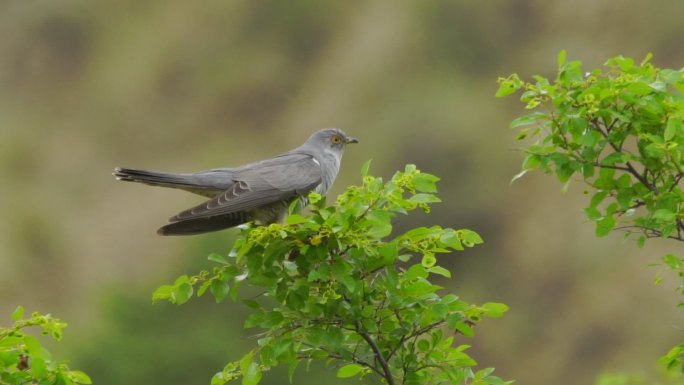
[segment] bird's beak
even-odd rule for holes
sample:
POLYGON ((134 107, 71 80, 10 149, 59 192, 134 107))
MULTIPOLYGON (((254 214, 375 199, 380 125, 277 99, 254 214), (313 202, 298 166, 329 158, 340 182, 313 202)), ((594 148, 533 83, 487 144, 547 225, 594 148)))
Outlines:
POLYGON ((358 140, 356 138, 352 137, 348 137, 350 136, 346 137, 346 144, 357 143, 358 143, 358 140))

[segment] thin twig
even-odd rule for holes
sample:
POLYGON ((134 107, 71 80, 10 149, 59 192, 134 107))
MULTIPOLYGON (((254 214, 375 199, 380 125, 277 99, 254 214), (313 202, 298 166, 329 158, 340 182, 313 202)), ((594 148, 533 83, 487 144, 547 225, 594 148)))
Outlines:
MULTIPOLYGON (((374 366, 359 358, 354 354, 352 354, 352 362, 371 369, 379 375, 384 377, 384 373, 374 366)), ((331 358, 343 361, 347 361, 349 360, 342 357, 342 356, 336 353, 328 351, 328 350, 321 347, 314 346, 305 342, 301 341, 302 345, 315 349, 320 350, 328 354, 331 358)), ((303 355, 303 357, 298 358, 311 358, 307 355, 303 355)))
MULTIPOLYGON (((658 194, 659 194, 657 187, 650 183, 647 178, 639 173, 629 161, 625 161, 625 165, 627 169, 626 171, 633 175, 640 182, 650 190, 658 194)), ((622 153, 621 148, 611 141, 608 136, 608 133, 601 129, 601 125, 597 120, 593 120, 592 122, 596 128, 606 140, 607 138, 608 142, 614 150, 618 153, 622 153)))
POLYGON ((366 341, 373 351, 384 372, 383 376, 387 381, 388 385, 395 385, 395 381, 388 364, 380 349, 374 340, 365 332, 361 331, 361 324, 357 321, 356 325, 357 329, 357 333, 366 341))
POLYGON ((601 168, 615 169, 617 170, 628 171, 629 173, 630 169, 629 168, 622 166, 610 165, 602 164, 597 161, 595 163, 594 161, 594 166, 601 168))

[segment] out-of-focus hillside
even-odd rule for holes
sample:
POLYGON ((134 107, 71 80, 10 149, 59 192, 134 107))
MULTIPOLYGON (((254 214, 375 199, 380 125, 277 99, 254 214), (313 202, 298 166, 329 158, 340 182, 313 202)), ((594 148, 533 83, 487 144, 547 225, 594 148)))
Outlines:
MULTIPOLYGON (((485 237, 485 246, 453 256, 454 279, 445 283, 450 289, 474 302, 501 301, 512 307, 503 319, 485 323, 472 341, 475 359, 521 384, 590 383, 600 371, 640 368, 642 360, 652 361, 681 339, 682 316, 674 308, 677 298, 665 295, 673 282, 655 288, 651 283, 657 269, 647 267, 665 250, 682 246, 655 241, 642 250, 618 237, 596 240, 581 210, 585 197, 579 182, 564 195, 553 178, 534 174, 509 186, 522 158, 508 124, 523 108, 512 100, 495 100, 496 77, 510 73, 551 75, 561 48, 590 68, 617 54, 641 58, 651 51, 658 66, 681 68, 684 3, 678 0, 608 2, 591 0, 449 1, 221 1, 113 2, 36 0, 0 2, 0 213, 0 317, 6 317, 17 304, 57 315, 71 323, 56 353, 71 358, 72 365, 89 372, 97 384, 143 383, 148 384, 189 383, 210 375, 252 342, 234 303, 212 306, 207 300, 182 308, 149 304, 152 290, 183 272, 207 266, 206 254, 229 249, 232 231, 191 238, 162 238, 154 232, 170 215, 200 201, 185 193, 116 182, 110 174, 115 165, 174 171, 189 171, 240 164, 291 149, 320 127, 341 127, 362 142, 348 149, 331 196, 358 181, 361 163, 373 157, 372 174, 388 176, 408 162, 439 176, 442 201, 429 216, 400 220, 400 228, 430 223, 476 230, 485 237)), ((296 383, 305 384, 335 377, 331 369, 310 375, 298 371, 296 383)), ((267 375, 263 383, 278 384, 283 377, 276 373, 267 375)))

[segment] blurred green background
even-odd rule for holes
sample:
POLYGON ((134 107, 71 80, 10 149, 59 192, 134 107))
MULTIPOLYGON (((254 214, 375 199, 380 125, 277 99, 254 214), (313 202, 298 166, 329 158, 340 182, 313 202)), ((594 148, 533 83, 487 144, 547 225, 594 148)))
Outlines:
MULTIPOLYGON (((429 216, 398 219, 401 228, 430 224, 472 229, 483 235, 486 245, 446 258, 455 275, 445 286, 472 302, 500 301, 512 306, 505 318, 481 324, 474 339, 459 342, 473 344, 472 355, 484 366, 495 366, 499 375, 526 385, 557 383, 590 384, 599 372, 618 370, 654 372, 656 358, 684 337, 672 278, 659 287, 651 283, 660 269, 646 266, 666 251, 681 251, 683 246, 669 242, 651 242, 643 250, 617 236, 597 241, 581 210, 586 199, 579 181, 564 195, 554 178, 534 173, 509 186, 522 158, 508 123, 524 109, 514 98, 495 100, 496 77, 510 73, 554 75, 556 54, 563 48, 590 69, 619 53, 639 60, 652 51, 655 65, 679 69, 684 63, 684 3, 680 0, 640 0, 336 1, 157 1, 0 1, 0 213, 0 323, 6 325, 16 304, 56 315, 70 322, 63 342, 51 348, 58 357, 69 357, 72 366, 90 373, 96 384, 206 384, 226 361, 237 359, 255 340, 242 329, 243 314, 236 303, 214 304, 207 298, 179 307, 150 303, 152 290, 181 274, 210 266, 206 254, 228 251, 235 230, 197 237, 162 238, 154 232, 171 215, 200 201, 186 193, 116 182, 110 174, 115 165, 174 171, 189 171, 240 164, 283 152, 302 143, 313 130, 339 126, 362 142, 348 149, 332 197, 359 179, 362 162, 373 157, 372 174, 388 177, 408 162, 439 176, 442 201, 429 216)), ((335 368, 316 368, 310 374, 300 369, 294 377, 297 384, 354 382, 334 380, 335 368)), ((266 374, 264 384, 287 383, 281 371, 266 374)))

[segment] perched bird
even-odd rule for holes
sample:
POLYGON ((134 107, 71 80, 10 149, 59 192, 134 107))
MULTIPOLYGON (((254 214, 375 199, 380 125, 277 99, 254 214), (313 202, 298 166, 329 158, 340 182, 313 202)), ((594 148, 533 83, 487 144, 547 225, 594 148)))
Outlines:
POLYGON ((159 235, 191 235, 221 230, 252 221, 265 225, 281 221, 287 213, 289 204, 295 199, 299 199, 311 191, 323 194, 327 192, 337 176, 346 144, 359 142, 354 138, 346 135, 341 129, 327 128, 313 133, 304 144, 290 151, 274 157, 232 168, 217 168, 195 173, 177 174, 116 167, 113 174, 118 180, 144 183, 149 185, 176 188, 211 198, 205 202, 171 217, 169 223, 158 230, 159 235))

